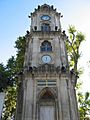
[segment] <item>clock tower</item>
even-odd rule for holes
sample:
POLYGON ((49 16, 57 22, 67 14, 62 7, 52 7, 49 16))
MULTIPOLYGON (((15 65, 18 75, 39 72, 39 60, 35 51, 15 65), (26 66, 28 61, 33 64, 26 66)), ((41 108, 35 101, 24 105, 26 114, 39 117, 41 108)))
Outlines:
POLYGON ((66 47, 65 46, 65 42, 67 39, 67 37, 64 31, 62 32, 60 20, 62 16, 60 12, 59 14, 56 9, 52 6, 50 6, 46 4, 39 6, 38 7, 29 17, 31 20, 30 33, 28 30, 26 36, 26 50, 25 54, 24 67, 23 74, 20 76, 21 80, 18 96, 17 102, 16 119, 17 120, 79 120, 77 104, 75 91, 74 87, 73 82, 75 79, 75 74, 69 71, 67 55, 66 47))

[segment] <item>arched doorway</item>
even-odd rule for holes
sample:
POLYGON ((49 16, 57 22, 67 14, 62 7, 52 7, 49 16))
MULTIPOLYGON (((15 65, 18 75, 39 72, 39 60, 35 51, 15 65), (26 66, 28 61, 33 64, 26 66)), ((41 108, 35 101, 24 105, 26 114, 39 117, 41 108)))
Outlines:
POLYGON ((38 110, 39 114, 38 113, 39 117, 38 115, 38 120, 56 120, 56 110, 54 109, 56 109, 55 105, 56 107, 55 97, 53 93, 49 88, 46 88, 42 90, 39 97, 39 104, 38 108, 39 106, 38 110))

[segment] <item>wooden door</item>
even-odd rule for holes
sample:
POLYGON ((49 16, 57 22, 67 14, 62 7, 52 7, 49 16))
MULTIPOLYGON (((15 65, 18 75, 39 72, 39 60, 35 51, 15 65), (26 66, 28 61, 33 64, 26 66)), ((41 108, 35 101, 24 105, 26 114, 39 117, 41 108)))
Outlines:
POLYGON ((40 120, 55 120, 55 110, 54 106, 40 106, 40 120))

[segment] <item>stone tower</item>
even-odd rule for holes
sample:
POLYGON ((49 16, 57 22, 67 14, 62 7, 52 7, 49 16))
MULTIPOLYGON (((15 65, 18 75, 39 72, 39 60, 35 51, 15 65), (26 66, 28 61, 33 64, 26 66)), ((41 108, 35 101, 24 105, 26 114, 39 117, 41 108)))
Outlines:
POLYGON ((69 71, 68 64, 67 53, 65 45, 65 40, 66 42, 67 37, 64 31, 62 33, 60 20, 61 16, 61 13, 58 13, 54 7, 46 4, 39 6, 38 7, 29 17, 31 18, 31 22, 30 33, 28 30, 26 36, 26 48, 24 66, 24 70, 22 75, 21 76, 21 84, 20 84, 18 97, 17 104, 16 116, 16 120, 79 120, 78 113, 76 97, 73 82, 75 79, 75 75, 69 71))

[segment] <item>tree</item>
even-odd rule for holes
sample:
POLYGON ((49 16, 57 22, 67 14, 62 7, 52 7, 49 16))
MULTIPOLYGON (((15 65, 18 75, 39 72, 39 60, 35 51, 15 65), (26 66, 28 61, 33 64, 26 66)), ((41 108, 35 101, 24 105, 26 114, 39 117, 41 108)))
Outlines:
POLYGON ((9 119, 15 111, 15 107, 16 97, 16 91, 15 93, 16 89, 16 80, 15 82, 16 70, 15 68, 16 64, 16 60, 13 55, 8 61, 6 66, 5 67, 6 72, 8 81, 8 84, 6 89, 4 89, 4 91, 6 94, 4 107, 3 112, 3 120, 9 119))
POLYGON ((3 64, 1 62, 0 67, 0 92, 3 92, 5 88, 7 88, 8 81, 7 80, 7 75, 6 70, 3 64))
MULTIPOLYGON (((16 58, 13 56, 9 59, 5 68, 3 67, 3 65, 1 65, 1 67, 2 71, 1 69, 2 73, 4 70, 5 69, 5 71, 7 75, 5 78, 8 78, 10 82, 10 86, 9 84, 6 89, 5 87, 4 90, 6 94, 5 103, 3 111, 2 119, 4 120, 8 119, 6 120, 11 120, 11 119, 15 114, 16 106, 17 90, 18 86, 20 82, 19 78, 18 80, 18 74, 21 73, 19 72, 23 70, 24 57, 25 53, 25 44, 26 40, 25 42, 25 37, 20 37, 16 40, 15 44, 15 48, 17 48, 17 53, 16 58)), ((4 74, 5 76, 5 73, 3 73, 4 74)), ((6 79, 5 82, 6 84, 6 79)))
MULTIPOLYGON (((81 43, 85 40, 85 37, 82 32, 78 32, 75 28, 74 26, 69 26, 68 33, 69 31, 69 39, 67 39, 66 44, 68 55, 69 58, 70 68, 73 68, 74 72, 78 75, 80 75, 80 70, 79 72, 77 65, 78 67, 78 61, 80 58, 81 57, 80 48, 81 43)), ((90 100, 89 96, 90 98, 90 93, 88 92, 85 93, 85 95, 80 92, 77 92, 78 103, 80 116, 80 120, 90 120, 90 119, 88 115, 90 115, 90 100)), ((76 76, 75 87, 77 87, 77 89, 79 89, 82 83, 78 82, 77 86, 76 84, 77 82, 77 78, 76 76)))
MULTIPOLYGON (((83 33, 82 32, 78 32, 75 27, 76 26, 71 26, 73 25, 69 26, 68 33, 69 31, 69 37, 66 42, 66 46, 68 55, 70 68, 72 68, 77 75, 79 75, 79 72, 77 68, 78 65, 78 61, 81 55, 80 51, 80 47, 81 43, 85 40, 85 37, 83 33)), ((76 87, 77 79, 76 77, 75 85, 76 87)))
POLYGON ((90 120, 90 93, 88 92, 82 93, 80 89, 82 85, 82 82, 79 81, 77 84, 76 89, 77 87, 77 95, 78 105, 80 116, 80 120, 90 120))
POLYGON ((74 26, 69 26, 68 33, 69 31, 69 39, 67 39, 66 45, 69 58, 70 58, 69 61, 70 59, 69 63, 70 61, 70 67, 73 67, 75 71, 76 73, 77 71, 77 67, 78 61, 80 57, 81 54, 79 50, 80 50, 80 46, 81 44, 85 39, 85 37, 83 33, 82 32, 78 32, 75 28, 74 26))
MULTIPOLYGON (((14 60, 14 57, 13 57, 9 59, 8 64, 9 65, 5 66, 2 64, 0 64, 0 92, 2 92, 6 89, 7 89, 8 86, 13 86, 13 77, 14 71, 12 71, 12 68, 11 70, 9 63, 10 65, 10 61, 13 62, 12 60, 14 60)), ((13 67, 15 68, 15 64, 13 67)), ((11 64, 12 64, 12 63, 11 62, 11 64)))
POLYGON ((84 96, 80 91, 78 94, 78 104, 79 102, 78 106, 79 105, 80 119, 81 120, 90 120, 90 93, 88 92, 84 93, 86 94, 84 96))
POLYGON ((26 40, 24 36, 23 37, 19 37, 16 41, 15 44, 15 48, 17 48, 17 52, 16 61, 16 68, 19 73, 23 68, 24 60, 25 51, 26 45, 26 40))

